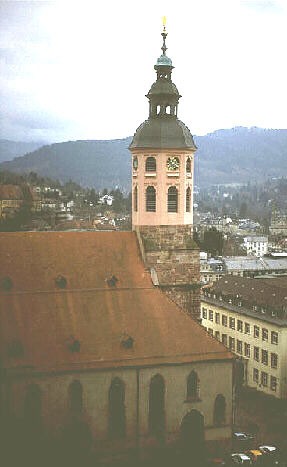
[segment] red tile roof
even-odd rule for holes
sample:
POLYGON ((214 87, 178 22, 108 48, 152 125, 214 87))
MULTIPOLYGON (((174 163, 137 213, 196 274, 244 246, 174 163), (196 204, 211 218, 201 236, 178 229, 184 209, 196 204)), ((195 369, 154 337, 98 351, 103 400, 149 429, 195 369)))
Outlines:
POLYGON ((131 232, 38 232, 28 233, 0 233, 0 287, 3 279, 9 277, 13 283, 11 290, 2 287, 0 294, 0 353, 4 367, 25 372, 24 366, 32 367, 26 371, 63 371, 104 368, 186 363, 190 362, 231 359, 232 355, 218 342, 207 334, 201 326, 186 315, 158 289, 152 285, 149 272, 143 267, 135 234, 131 232), (13 356, 6 351, 13 342, 20 342, 24 350, 23 355, 13 356), (73 338, 80 342, 80 352, 71 352, 70 347, 73 338), (54 280, 60 276, 66 280, 66 288, 59 288, 54 280), (125 348, 122 342, 130 336, 134 341, 131 348, 125 348), (114 287, 109 280, 115 276, 114 287))
POLYGON ((24 197, 23 192, 20 186, 8 184, 9 185, 0 185, 0 200, 23 200, 24 197))

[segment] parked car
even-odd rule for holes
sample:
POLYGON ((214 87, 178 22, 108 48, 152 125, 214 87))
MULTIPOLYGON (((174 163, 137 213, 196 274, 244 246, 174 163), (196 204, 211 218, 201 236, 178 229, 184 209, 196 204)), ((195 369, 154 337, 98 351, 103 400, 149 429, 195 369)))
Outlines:
POLYGON ((251 449, 253 446, 255 435, 244 432, 234 432, 232 436, 232 442, 233 450, 245 451, 247 449, 251 449))
POLYGON ((266 464, 265 460, 265 456, 263 455, 262 451, 258 449, 253 449, 255 450, 249 450, 245 453, 251 458, 253 464, 260 465, 266 464))
POLYGON ((250 457, 247 454, 243 453, 232 453, 230 457, 230 465, 232 466, 237 465, 241 465, 245 466, 252 465, 252 461, 250 457))

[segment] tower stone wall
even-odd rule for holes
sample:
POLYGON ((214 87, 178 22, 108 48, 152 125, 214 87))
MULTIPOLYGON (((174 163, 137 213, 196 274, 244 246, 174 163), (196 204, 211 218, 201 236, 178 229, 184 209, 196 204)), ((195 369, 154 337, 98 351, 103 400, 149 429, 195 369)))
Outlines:
POLYGON ((142 248, 145 265, 153 271, 153 276, 154 281, 162 290, 165 293, 186 312, 196 319, 200 317, 200 272, 199 249, 192 237, 191 225, 177 225, 175 226, 141 226, 136 229, 142 248))

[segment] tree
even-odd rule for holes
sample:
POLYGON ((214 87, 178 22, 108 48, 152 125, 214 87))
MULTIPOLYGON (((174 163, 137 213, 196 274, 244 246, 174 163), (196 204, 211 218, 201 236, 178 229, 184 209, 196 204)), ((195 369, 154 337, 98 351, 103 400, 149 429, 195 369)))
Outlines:
POLYGON ((213 227, 209 230, 205 232, 204 233, 204 237, 202 245, 202 248, 209 253, 210 253, 214 256, 222 256, 223 244, 223 236, 222 232, 217 231, 217 229, 213 227))

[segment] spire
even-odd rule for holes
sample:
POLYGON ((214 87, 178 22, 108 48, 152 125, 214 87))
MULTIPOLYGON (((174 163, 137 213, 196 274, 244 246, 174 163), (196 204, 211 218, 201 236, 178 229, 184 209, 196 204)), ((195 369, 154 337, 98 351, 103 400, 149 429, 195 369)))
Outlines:
POLYGON ((167 33, 166 30, 166 18, 164 15, 163 20, 163 29, 161 35, 163 39, 163 44, 161 48, 162 52, 162 55, 157 59, 157 63, 154 67, 157 72, 158 76, 158 77, 162 75, 162 72, 170 78, 171 72, 173 68, 171 59, 166 55, 166 49, 167 51, 166 42, 167 33))
POLYGON ((166 51, 167 49, 165 41, 167 36, 166 29, 166 18, 164 15, 163 20, 163 30, 161 34, 163 38, 163 45, 161 49, 162 49, 163 53, 163 55, 166 55, 166 51))

